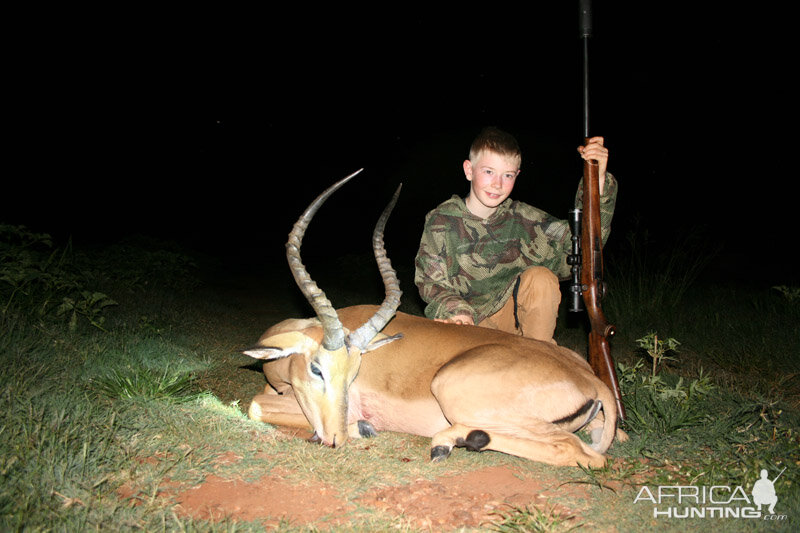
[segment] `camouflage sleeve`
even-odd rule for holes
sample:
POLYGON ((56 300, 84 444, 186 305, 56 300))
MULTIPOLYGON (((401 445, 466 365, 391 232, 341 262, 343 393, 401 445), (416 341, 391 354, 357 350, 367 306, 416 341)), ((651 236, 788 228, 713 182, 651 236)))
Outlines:
MULTIPOLYGON (((571 251, 571 244, 572 235, 568 220, 554 220, 547 225, 546 232, 553 251, 551 262, 542 264, 552 270, 560 280, 565 280, 571 276, 571 268, 567 263, 567 256, 571 251)), ((617 182, 612 174, 607 173, 604 193, 600 196, 601 230, 602 239, 604 246, 608 238, 617 196, 617 182)), ((583 181, 581 178, 575 198, 575 208, 583 208, 582 198, 583 194, 583 181)))
MULTIPOLYGON (((601 228, 602 239, 604 246, 607 241, 610 234, 610 229, 616 202, 618 189, 617 181, 611 173, 607 172, 606 175, 605 189, 600 197, 600 206, 601 228)), ((582 208, 583 204, 583 180, 581 179, 576 195, 575 204, 576 208, 582 208)))
POLYGON ((432 213, 427 216, 418 252, 415 261, 415 283, 418 287, 421 298, 427 303, 424 313, 429 318, 448 318, 461 314, 472 316, 475 320, 475 311, 462 296, 463 292, 456 285, 458 281, 457 273, 459 269, 449 245, 449 237, 453 234, 446 222, 446 217, 437 216, 432 213))

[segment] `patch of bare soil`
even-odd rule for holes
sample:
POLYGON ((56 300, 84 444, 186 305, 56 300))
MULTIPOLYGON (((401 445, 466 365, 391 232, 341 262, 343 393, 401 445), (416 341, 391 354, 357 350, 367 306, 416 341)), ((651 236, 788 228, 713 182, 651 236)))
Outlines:
POLYGON ((278 474, 266 475, 254 482, 224 479, 215 475, 208 476, 202 484, 179 493, 174 498, 178 505, 175 511, 183 515, 214 521, 225 519, 247 521, 262 520, 266 526, 278 526, 281 522, 293 525, 304 525, 316 523, 324 520, 328 525, 336 525, 347 521, 347 514, 353 507, 341 498, 335 489, 324 484, 316 484, 312 486, 301 486, 284 481, 278 474))
MULTIPOLYGON (((572 493, 586 491, 582 487, 554 488, 553 480, 544 481, 520 477, 509 467, 493 466, 466 473, 442 476, 433 480, 420 479, 409 484, 371 488, 354 502, 350 502, 334 487, 321 483, 300 485, 287 481, 289 472, 274 471, 251 483, 240 479, 227 479, 211 474, 199 485, 191 487, 172 486, 160 494, 177 504, 175 510, 178 515, 213 521, 259 521, 271 529, 286 524, 297 526, 313 526, 321 530, 350 523, 358 507, 370 507, 396 517, 406 526, 427 530, 442 531, 476 527, 499 520, 501 513, 507 513, 513 508, 537 507, 557 514, 564 518, 570 517, 579 520, 574 511, 548 502, 557 489, 560 495, 566 490, 572 493)), ((120 497, 131 497, 132 491, 128 488, 120 493, 120 497)), ((236 460, 228 456, 224 461, 236 460)))
MULTIPOLYGON (((478 527, 499 518, 499 513, 506 512, 512 507, 523 508, 546 504, 548 496, 548 487, 539 480, 520 478, 509 468, 497 466, 461 474, 444 476, 433 481, 421 480, 409 485, 374 489, 361 498, 361 503, 377 507, 405 518, 414 527, 439 531, 465 527, 478 527)), ((574 515, 569 509, 550 508, 562 516, 574 515)))

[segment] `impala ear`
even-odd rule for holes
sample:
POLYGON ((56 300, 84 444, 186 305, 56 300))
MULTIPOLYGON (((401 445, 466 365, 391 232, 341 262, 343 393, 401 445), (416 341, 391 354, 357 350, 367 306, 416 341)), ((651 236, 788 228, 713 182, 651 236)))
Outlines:
POLYGON ((259 341, 259 345, 253 347, 242 351, 242 353, 251 357, 264 360, 271 360, 289 356, 298 353, 310 354, 318 349, 319 343, 303 333, 296 331, 292 331, 275 335, 259 341))
POLYGON ((363 351, 362 353, 366 353, 377 349, 387 344, 399 339, 403 338, 402 332, 392 336, 388 336, 382 333, 378 333, 370 342, 363 351))

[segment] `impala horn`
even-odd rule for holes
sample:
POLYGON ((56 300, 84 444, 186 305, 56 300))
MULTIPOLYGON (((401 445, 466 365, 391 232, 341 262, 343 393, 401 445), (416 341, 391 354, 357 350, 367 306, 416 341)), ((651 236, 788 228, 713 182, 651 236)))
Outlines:
POLYGON ((373 233, 373 249, 379 271, 385 287, 385 298, 378 310, 369 320, 349 335, 348 340, 349 344, 358 348, 363 352, 368 344, 387 324, 394 316, 400 304, 400 298, 402 294, 396 272, 392 267, 384 246, 384 230, 389 217, 399 197, 402 186, 400 183, 392 198, 380 216, 373 233))
MULTIPOLYGON (((286 245, 289 266, 297 285, 314 310, 323 327, 322 346, 329 351, 339 350, 345 343, 344 329, 333 306, 324 293, 311 278, 301 260, 300 249, 303 237, 311 220, 321 206, 333 193, 364 169, 360 169, 332 185, 317 197, 308 207, 294 225, 286 245)), ((349 344, 363 350, 369 342, 391 319, 399 306, 401 293, 398 279, 385 252, 383 237, 385 225, 399 196, 401 185, 396 191, 392 199, 380 217, 373 233, 373 248, 385 289, 385 299, 376 313, 364 324, 350 334, 347 340, 349 344)))

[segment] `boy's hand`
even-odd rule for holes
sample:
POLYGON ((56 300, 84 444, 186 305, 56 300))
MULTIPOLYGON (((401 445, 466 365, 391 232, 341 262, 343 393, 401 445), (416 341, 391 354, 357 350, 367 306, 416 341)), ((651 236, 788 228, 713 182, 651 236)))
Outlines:
POLYGON ((474 325, 474 321, 472 316, 468 315, 456 315, 446 319, 434 319, 434 321, 446 323, 450 323, 464 325, 474 325))
POLYGON ((578 150, 584 160, 597 160, 599 167, 599 177, 600 193, 602 196, 604 189, 608 159, 608 149, 604 147, 604 138, 598 136, 589 138, 586 146, 579 146, 578 150))

